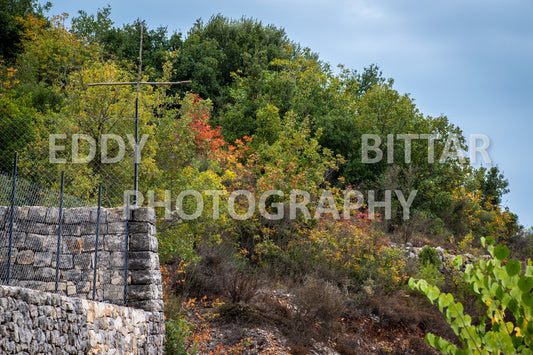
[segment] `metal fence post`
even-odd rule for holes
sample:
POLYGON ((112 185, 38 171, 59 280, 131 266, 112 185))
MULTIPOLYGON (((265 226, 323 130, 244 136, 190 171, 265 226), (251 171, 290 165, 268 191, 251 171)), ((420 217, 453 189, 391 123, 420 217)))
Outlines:
POLYGON ((128 256, 129 250, 128 246, 129 238, 129 224, 130 218, 129 201, 128 201, 125 206, 126 210, 126 219, 125 224, 126 222, 125 235, 124 260, 124 281, 123 302, 126 307, 127 302, 127 298, 128 278, 128 256))
POLYGON ((10 285, 11 269, 12 245, 12 240, 14 217, 14 211, 16 192, 17 165, 18 158, 18 154, 15 152, 14 159, 12 178, 12 186, 10 200, 11 200, 10 213, 9 229, 8 250, 7 270, 6 277, 6 285, 10 285))
POLYGON ((97 268, 98 250, 99 242, 100 220, 101 198, 102 185, 99 186, 98 195, 98 205, 97 210, 96 227, 95 248, 94 268, 93 279, 93 292, 92 296, 93 300, 95 300, 96 292, 96 288, 97 268))
POLYGON ((64 171, 62 171, 61 174, 60 200, 59 208, 58 225, 57 245, 56 252, 56 259, 55 282, 55 294, 58 290, 59 272, 60 254, 60 249, 62 234, 62 218, 63 208, 64 186, 64 171))

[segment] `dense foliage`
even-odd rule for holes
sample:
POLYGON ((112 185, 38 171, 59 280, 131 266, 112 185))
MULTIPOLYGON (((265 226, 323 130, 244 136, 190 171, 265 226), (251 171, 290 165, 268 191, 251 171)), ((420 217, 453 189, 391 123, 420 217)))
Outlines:
MULTIPOLYGON (((421 273, 439 280, 440 261, 433 248, 424 250, 420 270, 409 271, 407 255, 390 243, 444 244, 468 253, 480 246, 480 237, 493 236, 496 240, 510 244, 524 240, 517 216, 501 205, 502 196, 509 191, 507 181, 497 167, 475 169, 467 159, 453 153, 468 147, 461 130, 444 116, 432 117, 420 113, 410 95, 399 93, 375 64, 359 71, 342 67, 335 71, 308 48, 302 48, 287 37, 283 29, 245 18, 234 20, 217 14, 205 22, 198 20, 186 34, 169 35, 164 27, 143 30, 143 80, 164 81, 192 80, 191 84, 176 86, 141 86, 139 109, 142 162, 140 166, 140 188, 145 204, 156 202, 161 259, 192 285, 201 283, 194 271, 206 258, 206 250, 226 254, 235 269, 287 276, 299 282, 310 276, 327 280, 345 293, 391 294, 405 286, 408 274, 421 273), (266 191, 277 190, 264 200, 263 213, 254 213, 248 218, 240 218, 249 207, 245 197, 230 202, 229 195, 241 190, 247 190, 257 203, 266 191), (365 134, 381 140, 382 159, 369 164, 363 155, 365 134), (382 202, 388 191, 394 192, 390 214, 381 208, 370 212, 369 195, 382 202), (289 219, 290 201, 307 204, 309 216, 302 212, 289 219), (185 190, 198 190, 204 208, 199 212, 196 200, 181 194, 185 190), (411 202, 408 219, 402 205, 414 189, 418 192, 411 202), (283 218, 264 218, 285 211, 283 218), (407 134, 425 138, 408 140, 407 134), (363 200, 353 207, 362 194, 363 200)), ((43 185, 58 187, 58 171, 66 170, 67 192, 87 200, 94 199, 99 184, 106 184, 105 197, 107 205, 121 205, 124 191, 132 188, 131 172, 135 86, 87 86, 96 82, 136 81, 141 21, 116 27, 110 19, 110 6, 90 15, 81 10, 68 27, 68 16, 45 17, 47 7, 28 0, 3 1, 0 17, 0 171, 9 172, 14 151, 20 154, 20 170, 24 177, 43 185), (50 162, 50 136, 55 134, 66 149, 56 151, 61 162, 50 162), (94 153, 85 142, 75 145, 74 138, 84 135, 94 138, 96 145, 94 153), (125 153, 116 139, 103 144, 105 134, 112 134, 125 141, 125 153), (104 157, 121 157, 125 158, 104 162, 104 157), (78 160, 93 154, 95 159, 78 160)), ((193 327, 181 315, 168 322, 169 338, 177 337, 167 350, 188 348, 182 339, 193 327)), ((190 289, 181 278, 167 280, 178 294, 190 289)), ((374 150, 368 157, 377 158, 374 150)))

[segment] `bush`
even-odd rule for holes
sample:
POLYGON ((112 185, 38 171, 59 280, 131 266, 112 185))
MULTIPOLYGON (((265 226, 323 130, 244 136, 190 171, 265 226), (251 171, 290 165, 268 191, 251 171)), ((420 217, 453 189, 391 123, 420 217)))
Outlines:
POLYGON ((435 248, 427 246, 424 246, 418 255, 419 261, 421 265, 426 265, 430 264, 436 266, 437 268, 441 268, 442 262, 439 257, 438 252, 435 248))
POLYGON ((193 326, 190 322, 182 318, 176 319, 178 320, 171 319, 165 322, 165 328, 166 338, 165 349, 167 355, 184 355, 191 354, 190 350, 192 350, 188 348, 187 340, 192 333, 193 326))
POLYGON ((419 270, 416 274, 414 278, 426 280, 429 283, 438 287, 441 288, 445 285, 445 279, 443 274, 439 271, 438 267, 433 264, 429 263, 425 263, 420 266, 419 270))
POLYGON ((305 315, 310 318, 328 323, 333 321, 342 314, 345 309, 345 298, 337 287, 326 281, 312 278, 311 278, 306 281, 304 285, 295 292, 298 303, 305 315))
POLYGON ((234 272, 230 275, 224 279, 224 288, 228 297, 232 303, 248 302, 257 294, 258 288, 258 282, 256 278, 252 275, 248 274, 244 272, 234 272))

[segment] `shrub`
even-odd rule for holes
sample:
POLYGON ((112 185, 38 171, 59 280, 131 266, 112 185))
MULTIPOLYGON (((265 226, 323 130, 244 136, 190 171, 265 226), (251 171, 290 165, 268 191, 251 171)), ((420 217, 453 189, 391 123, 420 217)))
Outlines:
POLYGON ((176 320, 172 319, 166 321, 165 324, 166 339, 165 348, 167 355, 184 355, 191 354, 191 350, 188 345, 188 339, 191 335, 193 326, 190 322, 182 318, 176 320))
POLYGON ((345 298, 337 287, 326 281, 312 278, 309 278, 302 287, 295 292, 298 303, 305 315, 313 319, 320 320, 328 323, 333 321, 342 314, 345 309, 345 298))
POLYGON ((230 275, 224 279, 224 288, 228 297, 229 297, 232 303, 245 302, 245 303, 249 301, 257 294, 258 288, 258 283, 256 278, 252 275, 248 274, 244 272, 234 272, 230 275))
POLYGON ((439 257, 438 252, 435 248, 427 246, 424 246, 418 255, 418 258, 421 265, 425 265, 430 264, 435 266, 439 269, 442 264, 442 262, 439 257))
POLYGON ((415 278, 425 280, 429 283, 438 287, 441 288, 445 285, 444 275, 439 271, 438 267, 433 264, 429 263, 425 263, 420 266, 419 270, 415 276, 415 278))
MULTIPOLYGON (((481 354, 500 353, 513 354, 517 353, 532 354, 530 347, 533 341, 533 268, 530 259, 522 272, 522 263, 515 260, 506 260, 509 255, 509 249, 502 245, 494 246, 492 238, 488 242, 482 237, 482 245, 486 247, 492 259, 486 261, 482 259, 466 266, 463 276, 479 299, 487 306, 487 316, 490 321, 487 325, 483 317, 479 326, 473 325, 471 316, 463 314, 463 305, 455 300, 452 294, 441 292, 438 287, 429 285, 425 280, 409 279, 409 286, 424 294, 432 303, 436 303, 462 344, 463 350, 443 338, 427 333, 426 340, 429 344, 445 354, 481 354), (506 312, 511 313, 515 318, 511 322, 506 316, 506 312), (488 325, 490 330, 485 330, 488 325)), ((457 257, 454 261, 454 265, 458 269, 463 265, 462 257, 457 257)))

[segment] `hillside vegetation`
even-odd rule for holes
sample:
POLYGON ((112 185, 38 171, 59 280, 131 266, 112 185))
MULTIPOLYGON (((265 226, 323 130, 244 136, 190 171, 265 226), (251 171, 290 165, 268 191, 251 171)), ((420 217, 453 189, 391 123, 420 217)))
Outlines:
MULTIPOLYGON (((160 256, 165 285, 168 353, 249 353, 254 341, 242 330, 255 327, 274 330, 286 339, 285 348, 294 353, 308 353, 322 343, 342 354, 367 352, 384 353, 426 353, 434 351, 420 339, 430 331, 458 345, 462 344, 435 307, 407 286, 410 277, 423 279, 455 295, 478 325, 488 305, 479 301, 459 272, 454 270, 447 255, 469 255, 473 260, 487 253, 479 241, 486 236, 509 247, 512 258, 524 261, 533 254, 532 234, 520 226, 516 215, 500 204, 510 185, 496 166, 475 168, 465 152, 472 141, 445 116, 431 117, 419 112, 411 96, 394 90, 394 81, 373 64, 363 69, 332 67, 311 50, 291 41, 282 29, 249 18, 230 19, 218 14, 207 21, 198 20, 185 35, 144 25, 141 81, 192 81, 178 86, 141 86, 139 98, 139 134, 143 142, 138 184, 145 205, 156 204, 160 256), (231 335, 217 342, 213 329, 229 328, 231 335)), ((123 205, 123 192, 132 189, 132 151, 136 90, 135 85, 88 87, 91 82, 137 82, 141 21, 117 27, 110 19, 111 8, 100 9, 97 14, 51 17, 34 1, 2 0, 0 60, 0 171, 10 173, 14 152, 20 155, 20 171, 29 181, 57 188, 59 171, 66 171, 66 192, 89 201, 96 197, 99 184, 108 184, 106 204, 123 205), (96 141, 95 159, 78 162, 72 146, 76 135, 88 135, 96 141), (126 158, 106 163, 100 158, 120 156, 120 145, 114 141, 103 151, 103 135, 111 133, 124 139, 126 158), (55 152, 60 162, 50 162, 51 134, 66 148, 55 152)), ((81 156, 87 156, 91 149, 81 144, 81 156)))

